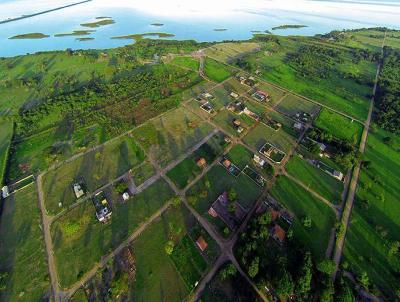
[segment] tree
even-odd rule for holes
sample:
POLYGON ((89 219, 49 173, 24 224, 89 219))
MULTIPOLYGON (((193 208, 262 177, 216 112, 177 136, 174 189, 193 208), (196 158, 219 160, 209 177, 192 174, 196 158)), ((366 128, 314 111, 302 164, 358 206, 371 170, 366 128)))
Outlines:
POLYGON ((248 269, 248 273, 251 278, 253 278, 258 274, 259 268, 259 257, 255 257, 252 261, 248 269))
POLYGON ((296 290, 296 294, 304 300, 308 300, 310 291, 311 290, 312 270, 312 261, 310 252, 307 252, 304 257, 303 265, 301 269, 300 276, 297 282, 296 290))
POLYGON ((174 242, 171 240, 170 240, 166 243, 165 248, 165 250, 168 255, 171 255, 174 249, 174 242))
POLYGON ((291 274, 285 270, 284 270, 282 274, 274 283, 274 287, 276 291, 280 296, 287 297, 291 296, 294 292, 294 283, 291 274))
POLYGON ((370 283, 369 282, 369 278, 367 272, 364 271, 361 275, 360 280, 361 285, 362 285, 366 288, 368 288, 370 283))
POLYGON ((303 226, 307 228, 311 228, 312 224, 312 221, 310 217, 307 216, 303 218, 303 226))
POLYGON ((232 276, 236 275, 237 271, 236 267, 231 263, 221 270, 219 274, 220 279, 223 281, 227 279, 232 276))
POLYGON ((259 224, 264 225, 269 225, 271 223, 272 219, 272 215, 270 211, 268 211, 263 214, 259 216, 257 220, 259 224))
POLYGON ((232 188, 229 190, 228 197, 231 202, 236 201, 237 197, 237 193, 234 188, 232 188))
POLYGON ((328 275, 332 275, 336 268, 335 262, 331 260, 327 259, 325 259, 317 264, 317 269, 322 272, 328 275))
POLYGON ((114 189, 117 193, 122 194, 126 191, 128 190, 128 186, 125 182, 121 181, 122 182, 118 182, 115 186, 114 189))
POLYGON ((174 207, 178 207, 181 203, 182 201, 180 197, 176 196, 172 198, 171 199, 170 201, 173 206, 174 207))
POLYGON ((8 273, 6 272, 1 272, 0 275, 0 291, 4 291, 6 288, 7 283, 8 279, 8 273))

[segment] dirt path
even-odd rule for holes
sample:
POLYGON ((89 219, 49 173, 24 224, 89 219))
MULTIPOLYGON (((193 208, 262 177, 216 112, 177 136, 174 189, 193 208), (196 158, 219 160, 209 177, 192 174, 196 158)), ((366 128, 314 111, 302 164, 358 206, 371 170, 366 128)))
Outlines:
MULTIPOLYGON (((333 279, 335 279, 338 271, 342 256, 346 237, 350 221, 350 218, 354 203, 357 185, 360 173, 361 167, 360 162, 354 168, 349 188, 347 197, 342 216, 341 223, 344 228, 342 236, 340 236, 336 242, 336 246, 335 253, 333 259, 335 263, 336 268, 333 274, 333 279)), ((376 73, 373 90, 373 94, 371 98, 368 116, 363 131, 360 144, 359 150, 362 155, 365 151, 365 149, 372 117, 376 92, 378 83, 378 80, 382 64, 382 62, 379 62, 376 73)), ((386 31, 381 47, 383 55, 383 52, 386 36, 386 31)))

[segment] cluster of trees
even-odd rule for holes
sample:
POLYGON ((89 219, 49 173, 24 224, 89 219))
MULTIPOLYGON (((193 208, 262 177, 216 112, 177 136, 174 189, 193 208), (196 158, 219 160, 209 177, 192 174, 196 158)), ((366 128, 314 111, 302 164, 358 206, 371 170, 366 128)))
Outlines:
POLYGON ((331 71, 337 62, 338 63, 344 61, 340 55, 340 51, 335 49, 312 45, 302 45, 294 52, 288 53, 285 59, 287 63, 291 66, 296 70, 298 74, 304 77, 309 77, 317 79, 325 78, 329 77, 331 71))
POLYGON ((86 126, 92 122, 103 123, 111 129, 119 128, 125 124, 135 125, 170 108, 176 105, 177 100, 175 99, 165 105, 163 101, 177 94, 201 80, 192 72, 165 65, 154 65, 140 68, 129 72, 125 71, 116 75, 110 82, 100 78, 94 78, 85 87, 78 89, 71 93, 62 94, 48 99, 43 103, 28 110, 21 110, 17 123, 17 133, 21 136, 29 135, 67 120, 72 121, 81 126, 86 126), (136 109, 145 114, 144 118, 137 113, 136 109), (45 120, 49 120, 48 124, 43 124, 45 120))
POLYGON ((293 234, 289 232, 286 241, 282 245, 278 245, 275 241, 269 238, 268 228, 271 223, 271 216, 268 212, 253 218, 245 232, 242 234, 238 243, 237 256, 240 260, 243 267, 261 290, 268 289, 269 292, 284 299, 293 299, 297 301, 354 301, 354 294, 349 285, 340 276, 337 283, 333 284, 331 277, 336 265, 330 260, 316 261, 308 250, 297 241, 293 234))
POLYGON ((394 133, 400 133, 400 66, 400 51, 388 47, 384 47, 383 65, 379 77, 376 102, 377 111, 376 116, 377 123, 383 128, 394 133))
MULTIPOLYGON (((307 136, 313 140, 328 145, 329 151, 333 155, 332 160, 338 164, 348 169, 349 169, 360 159, 360 155, 357 149, 351 144, 348 141, 339 139, 334 137, 329 133, 321 129, 317 128, 313 128, 308 132, 307 136)), ((320 152, 319 146, 316 144, 311 144, 308 148, 311 153, 318 155, 320 152)))

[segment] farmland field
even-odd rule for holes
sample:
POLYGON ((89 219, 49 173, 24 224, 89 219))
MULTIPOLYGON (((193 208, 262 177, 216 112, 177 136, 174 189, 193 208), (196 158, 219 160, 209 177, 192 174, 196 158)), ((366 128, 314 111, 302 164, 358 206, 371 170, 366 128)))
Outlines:
POLYGON ((145 157, 142 150, 132 138, 127 137, 122 138, 107 144, 96 150, 85 154, 72 161, 46 173, 43 180, 44 196, 47 210, 51 213, 55 214, 75 202, 76 198, 73 192, 72 185, 75 182, 83 179, 88 191, 91 192, 127 172, 127 171, 143 161, 145 157), (61 201, 61 207, 58 206, 61 201))
POLYGON ((334 112, 328 110, 324 108, 321 111, 318 117, 315 121, 315 125, 331 134, 335 137, 345 140, 355 145, 359 142, 363 130, 363 126, 359 123, 351 120, 334 112))
POLYGON ((41 301, 46 297, 50 289, 45 247, 42 229, 40 213, 38 206, 37 193, 34 185, 30 185, 22 190, 10 196, 2 202, 4 203, 2 215, 0 223, 0 271, 9 273, 4 283, 5 287, 0 293, 0 301, 19 301, 24 300, 24 296, 30 301, 41 301))
POLYGON ((111 221, 107 224, 100 224, 95 217, 95 210, 91 201, 87 201, 74 208, 58 219, 51 225, 51 232, 55 254, 55 258, 61 286, 66 287, 71 285, 78 280, 100 260, 102 256, 109 253, 125 240, 139 225, 145 221, 152 215, 172 197, 173 193, 167 184, 163 181, 159 180, 144 191, 133 197, 125 204, 115 202, 112 206, 113 211, 111 221))
POLYGON ((320 106, 317 105, 311 102, 309 102, 303 99, 291 94, 289 94, 274 108, 277 110, 281 112, 290 116, 292 116, 297 113, 301 112, 305 112, 311 115, 311 116, 315 116, 319 112, 320 106))
POLYGON ((325 251, 328 245, 329 240, 335 221, 335 215, 332 209, 306 191, 301 187, 286 177, 280 176, 271 191, 272 196, 291 212, 296 216, 293 223, 294 237, 305 247, 310 250, 317 259, 323 259, 325 256, 325 251), (310 228, 305 227, 301 221, 306 217, 310 217, 312 224, 310 228))
POLYGON ((369 136, 366 148, 366 160, 371 162, 370 166, 362 169, 356 196, 355 205, 344 250, 345 260, 359 277, 365 271, 371 282, 376 285, 388 297, 394 297, 394 291, 399 283, 398 271, 400 267, 395 255, 391 255, 390 250, 396 242, 400 241, 400 209, 399 204, 400 192, 397 188, 400 181, 400 157, 398 151, 400 144, 399 138, 381 129, 373 130, 369 136), (392 143, 388 145, 384 143, 384 137, 392 137, 392 143))
POLYGON ((294 156, 288 163, 286 166, 288 173, 294 176, 305 185, 327 199, 334 204, 339 204, 341 201, 341 194, 343 190, 343 183, 339 181, 333 177, 329 175, 320 169, 314 166, 298 156, 294 156))
POLYGON ((229 63, 233 59, 238 56, 244 53, 255 51, 261 46, 257 43, 251 42, 244 42, 242 43, 220 43, 206 49, 205 53, 209 56, 225 62, 225 63, 229 63))

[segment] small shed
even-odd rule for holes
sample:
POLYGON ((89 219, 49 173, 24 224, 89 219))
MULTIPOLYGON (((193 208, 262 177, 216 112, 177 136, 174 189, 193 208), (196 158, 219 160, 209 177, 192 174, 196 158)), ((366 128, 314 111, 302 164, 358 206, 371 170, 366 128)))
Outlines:
POLYGON ((208 244, 202 236, 201 236, 197 239, 196 244, 202 252, 203 251, 208 247, 208 244))

